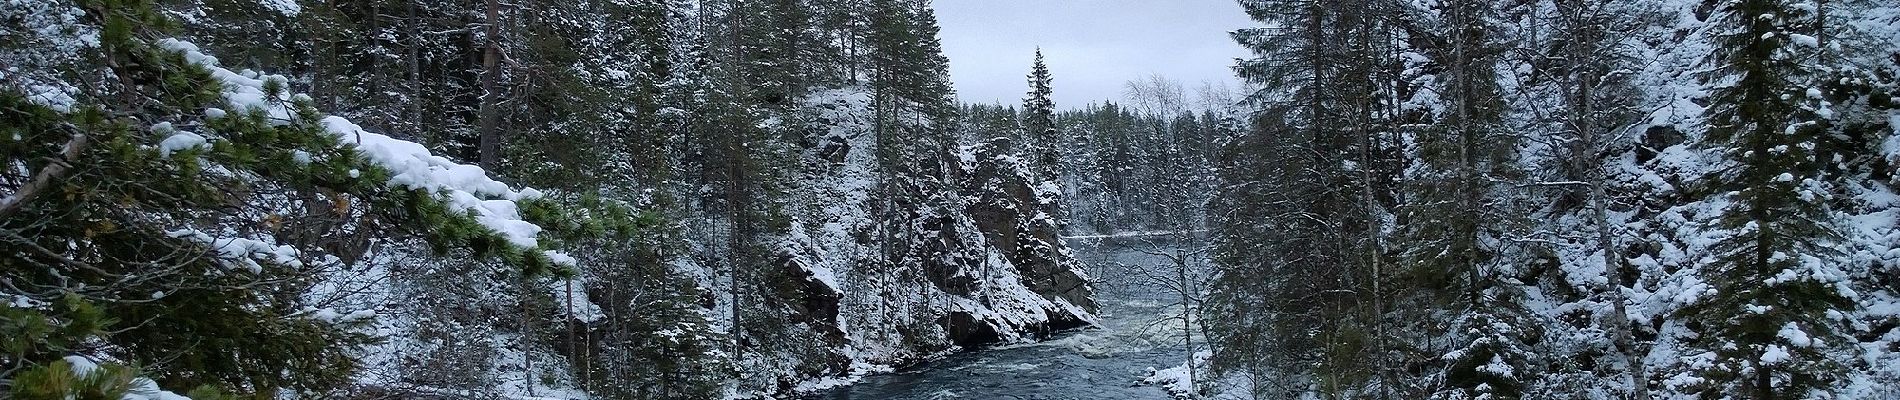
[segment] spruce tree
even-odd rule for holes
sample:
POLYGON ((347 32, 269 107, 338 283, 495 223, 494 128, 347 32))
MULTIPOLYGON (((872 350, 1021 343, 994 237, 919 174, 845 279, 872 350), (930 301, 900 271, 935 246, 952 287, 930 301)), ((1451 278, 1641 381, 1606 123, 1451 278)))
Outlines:
POLYGON ((1433 37, 1427 52, 1442 72, 1436 77, 1443 108, 1435 123, 1415 135, 1417 158, 1410 170, 1409 204, 1400 209, 1408 293, 1435 306, 1411 312, 1438 314, 1413 328, 1454 335, 1449 347, 1432 349, 1446 364, 1442 386, 1429 389, 1434 398, 1519 398, 1525 395, 1527 372, 1535 366, 1537 352, 1528 345, 1542 335, 1534 316, 1524 311, 1522 287, 1511 283, 1516 264, 1504 250, 1507 232, 1514 230, 1523 210, 1514 209, 1502 188, 1523 178, 1517 167, 1518 138, 1502 128, 1505 111, 1497 67, 1505 40, 1498 31, 1496 5, 1482 0, 1459 0, 1446 3, 1436 21, 1445 33, 1433 37))
POLYGON ((1701 334, 1695 345, 1712 353, 1713 362, 1697 371, 1705 381, 1699 388, 1704 399, 1738 395, 1753 399, 1793 399, 1822 397, 1833 390, 1855 339, 1845 335, 1847 328, 1836 316, 1857 307, 1842 291, 1838 244, 1843 239, 1828 203, 1833 180, 1823 172, 1830 161, 1819 158, 1816 147, 1830 127, 1817 113, 1823 103, 1817 81, 1817 56, 1826 50, 1815 45, 1818 27, 1813 9, 1782 0, 1743 0, 1727 3, 1720 11, 1718 45, 1708 59, 1716 67, 1703 76, 1712 86, 1704 146, 1719 151, 1727 163, 1708 178, 1709 202, 1723 206, 1712 227, 1726 233, 1711 248, 1710 262, 1701 271, 1715 290, 1681 312, 1701 334))
MULTIPOLYGON (((1218 213, 1214 221, 1217 260, 1224 272, 1216 283, 1217 315, 1209 318, 1217 346, 1258 348, 1234 357, 1216 356, 1216 368, 1255 374, 1279 387, 1297 387, 1331 396, 1390 396, 1391 376, 1378 376, 1387 361, 1381 329, 1385 316, 1379 303, 1389 271, 1381 271, 1379 241, 1384 234, 1385 200, 1392 191, 1384 140, 1395 123, 1385 106, 1399 100, 1380 89, 1391 84, 1393 60, 1385 40, 1394 34, 1391 19, 1376 2, 1244 1, 1248 13, 1270 27, 1239 30, 1232 37, 1257 55, 1235 68, 1241 77, 1261 87, 1246 100, 1257 107, 1252 128, 1221 149, 1220 207, 1242 210, 1243 214, 1218 213)), ((1298 391, 1259 394, 1288 396, 1298 391)))
POLYGON ((1052 75, 1044 59, 1042 51, 1038 48, 1035 53, 1031 70, 1027 78, 1030 89, 1023 101, 1023 120, 1022 124, 1026 140, 1023 144, 1024 154, 1032 170, 1040 180, 1053 180, 1060 172, 1060 164, 1063 145, 1060 140, 1055 118, 1055 105, 1053 99, 1052 75))

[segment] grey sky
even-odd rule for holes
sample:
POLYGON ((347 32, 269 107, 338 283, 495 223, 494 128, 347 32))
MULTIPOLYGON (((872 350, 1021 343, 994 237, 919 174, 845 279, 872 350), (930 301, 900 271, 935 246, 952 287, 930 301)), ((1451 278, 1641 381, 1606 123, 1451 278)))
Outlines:
POLYGON ((1191 91, 1205 81, 1235 83, 1230 67, 1234 58, 1247 56, 1247 52, 1230 40, 1226 32, 1253 25, 1234 0, 935 0, 934 4, 942 27, 941 36, 960 98, 965 102, 1019 104, 1027 89, 1025 80, 1036 46, 1041 46, 1054 76, 1057 107, 1066 110, 1106 99, 1120 99, 1124 82, 1157 73, 1179 80, 1191 91))

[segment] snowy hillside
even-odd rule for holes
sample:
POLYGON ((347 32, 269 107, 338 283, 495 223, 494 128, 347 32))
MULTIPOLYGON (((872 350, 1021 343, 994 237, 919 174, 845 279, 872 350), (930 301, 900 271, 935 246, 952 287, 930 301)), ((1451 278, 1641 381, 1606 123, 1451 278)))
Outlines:
POLYGON ((946 176, 882 175, 878 169, 871 94, 860 88, 816 92, 806 100, 801 117, 815 145, 800 151, 806 167, 791 181, 788 233, 776 241, 775 255, 787 268, 796 268, 798 298, 787 313, 794 333, 807 338, 800 349, 777 353, 748 354, 739 363, 747 371, 788 371, 784 374, 748 374, 742 380, 755 387, 769 387, 775 381, 798 381, 797 390, 817 390, 841 383, 837 378, 882 372, 968 346, 1030 341, 1047 332, 1086 325, 1094 320, 1091 290, 1041 207, 1056 201, 1032 190, 1023 168, 1010 156, 981 145, 958 148, 946 176), (899 220, 880 220, 878 209, 902 209, 899 220), (904 180, 896 189, 884 189, 881 179, 904 180))
POLYGON ((1118 396, 1257 399, 1900 399, 1900 5, 1878 0, 1244 0, 1219 4, 1256 22, 1204 43, 1146 43, 1169 56, 1211 43, 1252 53, 1240 61, 1157 57, 1109 66, 1110 47, 1033 40, 1097 40, 1107 20, 1167 25, 1214 3, 1177 2, 1141 7, 899 0, 0 0, 0 399, 771 399, 793 397, 1118 396), (1195 89, 1159 73, 1116 84, 1123 98, 1056 105, 1065 88, 1103 84, 1098 68, 1231 62, 1244 94, 1210 81, 1195 89), (958 62, 1010 64, 1007 86, 1023 100, 965 105, 950 72, 944 35, 1009 57, 958 62), (1023 27, 1033 9, 1104 24, 1023 27), (1089 248, 1086 268, 1067 241, 1089 248))
POLYGON ((1243 62, 1239 75, 1261 85, 1250 100, 1257 118, 1249 132, 1227 143, 1216 210, 1230 210, 1214 227, 1223 274, 1213 301, 1216 379, 1200 383, 1204 392, 1238 397, 1489 398, 1810 398, 1894 398, 1897 275, 1893 142, 1900 53, 1894 5, 1883 2, 1730 1, 1636 1, 1598 2, 1348 2, 1337 7, 1365 12, 1305 13, 1297 1, 1242 2, 1263 25, 1298 27, 1245 29, 1234 36, 1259 56, 1243 62))
MULTIPOLYGON (((812 389, 973 346, 1024 341, 1094 321, 1091 287, 1057 236, 1059 202, 1006 153, 956 143, 929 8, 903 1, 824 11, 837 17, 876 18, 879 34, 849 40, 885 52, 915 52, 903 63, 833 60, 833 69, 877 72, 837 77, 845 90, 815 84, 819 72, 783 70, 742 56, 784 31, 737 25, 698 25, 716 15, 803 12, 781 4, 735 9, 670 1, 598 2, 603 14, 531 14, 490 8, 495 22, 480 30, 419 30, 457 15, 453 9, 288 1, 224 3, 22 0, 1 7, 0 132, 11 132, 0 219, 10 249, 1 271, 6 354, 0 356, 0 391, 24 398, 227 398, 231 396, 461 398, 661 398, 770 397, 812 389), (730 33, 750 38, 743 46, 712 48, 704 38, 730 33), (300 40, 313 36, 361 38, 332 48, 300 40), (375 25, 399 8, 405 25, 375 25), (563 30, 529 29, 531 16, 563 30), (635 31, 620 30, 621 17, 642 21, 635 31), (362 26, 344 18, 366 11, 362 26)), ((819 29, 865 29, 805 16, 783 22, 819 29)))

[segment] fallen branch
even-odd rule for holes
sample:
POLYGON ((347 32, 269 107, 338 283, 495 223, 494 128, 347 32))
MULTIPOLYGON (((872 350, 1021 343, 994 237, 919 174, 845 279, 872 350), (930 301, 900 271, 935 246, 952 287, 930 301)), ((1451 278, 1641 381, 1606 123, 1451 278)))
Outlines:
POLYGON ((26 184, 21 187, 13 194, 0 199, 0 221, 9 218, 50 186, 54 180, 63 177, 71 167, 71 163, 77 160, 80 154, 88 144, 87 136, 83 133, 75 132, 72 137, 63 147, 59 159, 53 159, 26 184))

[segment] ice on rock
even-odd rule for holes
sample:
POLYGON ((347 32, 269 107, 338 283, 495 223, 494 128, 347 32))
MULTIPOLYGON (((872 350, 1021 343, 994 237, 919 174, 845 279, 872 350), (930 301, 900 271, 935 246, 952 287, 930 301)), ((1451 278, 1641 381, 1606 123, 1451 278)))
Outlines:
POLYGON ((76 90, 69 87, 37 84, 29 87, 27 100, 33 103, 50 108, 56 111, 64 113, 72 111, 72 107, 78 102, 72 95, 76 90))

